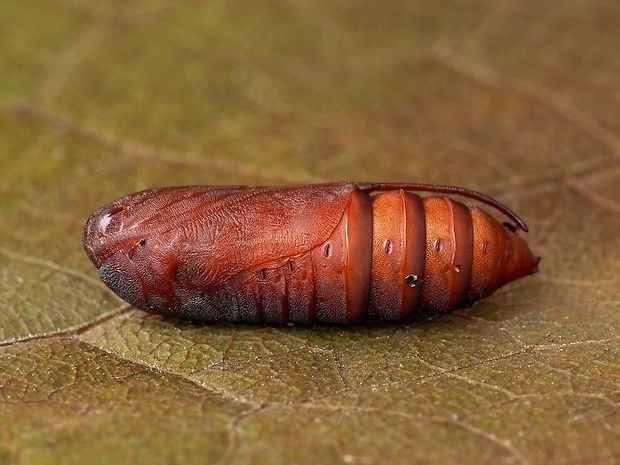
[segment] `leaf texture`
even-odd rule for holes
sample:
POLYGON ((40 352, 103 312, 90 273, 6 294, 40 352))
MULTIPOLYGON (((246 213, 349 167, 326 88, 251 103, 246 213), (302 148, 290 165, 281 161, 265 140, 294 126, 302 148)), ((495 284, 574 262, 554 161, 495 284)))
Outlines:
POLYGON ((425 464, 607 465, 620 462, 620 83, 620 4, 607 1, 388 1, 150 1, 4 0, 0 6, 0 331, 0 464, 257 464, 425 464), (150 187, 183 184, 282 185, 333 181, 402 181, 461 185, 493 195, 521 214, 528 223, 530 248, 543 257, 540 274, 513 283, 469 310, 417 324, 319 327, 208 326, 150 316, 127 306, 104 287, 81 247, 81 229, 92 210, 129 192, 150 187))

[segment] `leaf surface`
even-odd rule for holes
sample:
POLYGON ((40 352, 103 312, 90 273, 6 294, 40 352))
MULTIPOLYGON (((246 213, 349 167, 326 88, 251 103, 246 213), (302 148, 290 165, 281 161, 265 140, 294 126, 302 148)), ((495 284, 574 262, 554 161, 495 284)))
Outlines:
POLYGON ((269 464, 611 464, 620 462, 620 58, 620 5, 603 1, 455 1, 449 5, 428 0, 379 2, 235 1, 4 1, 0 6, 0 199, 0 464, 167 464, 172 463, 269 464), (531 230, 526 239, 542 260, 540 273, 507 286, 469 310, 418 324, 320 327, 205 326, 147 315, 120 302, 101 282, 81 247, 81 229, 92 210, 127 193, 152 186, 187 184, 277 185, 346 180, 441 183, 465 186, 497 197, 523 216, 531 230))

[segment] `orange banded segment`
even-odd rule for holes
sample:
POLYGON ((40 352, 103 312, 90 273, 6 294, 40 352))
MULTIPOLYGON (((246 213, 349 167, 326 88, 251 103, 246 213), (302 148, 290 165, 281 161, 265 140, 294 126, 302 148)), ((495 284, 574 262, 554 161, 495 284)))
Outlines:
POLYGON ((401 190, 376 195, 373 199, 373 220, 372 279, 370 300, 372 312, 371 317, 390 320, 400 320, 411 315, 416 311, 420 298, 424 268, 425 252, 424 246, 425 236, 425 226, 424 213, 421 198, 401 190))

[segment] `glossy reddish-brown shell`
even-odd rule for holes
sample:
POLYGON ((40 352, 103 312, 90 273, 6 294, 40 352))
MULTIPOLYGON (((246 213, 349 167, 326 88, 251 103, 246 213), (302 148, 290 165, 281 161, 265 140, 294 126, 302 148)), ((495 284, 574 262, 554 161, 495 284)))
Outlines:
POLYGON ((407 191, 418 190, 469 196, 499 209, 526 230, 524 223, 507 208, 484 195, 456 187, 409 184, 342 183, 292 187, 192 186, 151 189, 131 194, 93 212, 85 227, 83 241, 86 252, 99 271, 100 278, 119 296, 139 309, 168 316, 206 321, 297 323, 357 323, 372 319, 401 320, 420 315, 442 313, 470 305, 511 281, 535 272, 539 260, 512 228, 502 225, 482 210, 443 196, 421 197, 407 191))

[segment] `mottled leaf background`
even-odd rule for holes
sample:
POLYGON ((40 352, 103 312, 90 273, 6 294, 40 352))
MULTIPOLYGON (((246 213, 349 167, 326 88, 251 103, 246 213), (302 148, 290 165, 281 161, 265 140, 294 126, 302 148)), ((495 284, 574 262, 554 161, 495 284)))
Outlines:
POLYGON ((599 0, 485 0, 441 2, 428 0, 277 0, 149 1, 1 0, 0 11, 0 464, 379 464, 611 464, 620 462, 620 2, 599 0), (514 283, 471 309, 432 322, 347 328, 277 328, 221 325, 205 326, 160 319, 130 308, 103 287, 81 247, 81 228, 91 211, 123 194, 150 186, 177 184, 289 184, 338 180, 412 181, 463 185, 496 196, 522 214, 531 229, 527 241, 543 258, 540 274, 514 283))

